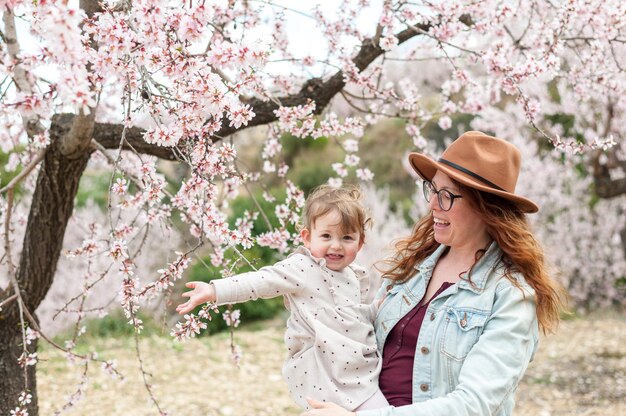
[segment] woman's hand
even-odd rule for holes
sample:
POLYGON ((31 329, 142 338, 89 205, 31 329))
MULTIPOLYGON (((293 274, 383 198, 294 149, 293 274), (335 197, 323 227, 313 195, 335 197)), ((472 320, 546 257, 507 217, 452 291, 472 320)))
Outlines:
POLYGON ((356 416, 356 412, 350 412, 339 406, 333 403, 319 402, 313 399, 307 398, 307 402, 314 409, 301 413, 301 416, 356 416))
POLYGON ((209 283, 195 281, 186 283, 185 287, 193 289, 193 290, 186 292, 181 295, 184 297, 189 297, 189 300, 177 306, 176 311, 182 315, 191 311, 199 305, 209 302, 215 302, 216 298, 215 287, 209 283))

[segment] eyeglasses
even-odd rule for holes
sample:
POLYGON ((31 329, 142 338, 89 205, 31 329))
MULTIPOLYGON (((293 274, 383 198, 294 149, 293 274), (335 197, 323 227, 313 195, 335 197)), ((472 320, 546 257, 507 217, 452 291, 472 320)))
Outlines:
POLYGON ((423 180, 423 192, 425 199, 429 202, 434 194, 436 194, 439 206, 443 211, 448 211, 452 208, 454 200, 457 198, 462 198, 462 196, 454 194, 446 189, 437 190, 434 186, 431 181, 423 180))

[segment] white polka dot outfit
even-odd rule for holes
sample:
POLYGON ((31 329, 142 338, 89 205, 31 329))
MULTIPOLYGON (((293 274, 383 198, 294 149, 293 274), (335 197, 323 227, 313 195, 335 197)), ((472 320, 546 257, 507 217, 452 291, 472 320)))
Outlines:
POLYGON ((373 324, 376 312, 374 305, 361 303, 368 290, 367 272, 358 265, 352 264, 341 271, 330 270, 325 265, 325 259, 315 259, 306 248, 300 247, 286 259, 271 266, 266 266, 255 272, 245 273, 226 279, 213 280, 218 304, 238 303, 259 298, 268 298, 283 295, 286 307, 290 311, 285 336, 288 356, 283 368, 283 374, 295 403, 307 409, 306 396, 321 401, 333 402, 352 411, 378 391, 378 378, 381 362, 376 346, 373 324))

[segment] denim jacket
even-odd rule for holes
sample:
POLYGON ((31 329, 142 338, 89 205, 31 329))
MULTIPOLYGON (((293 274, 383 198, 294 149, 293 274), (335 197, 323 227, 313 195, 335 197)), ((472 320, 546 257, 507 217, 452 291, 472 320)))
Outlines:
MULTIPOLYGON (((512 414, 516 388, 535 352, 538 340, 538 326, 534 291, 520 274, 513 274, 520 288, 503 276, 504 266, 501 260, 502 251, 494 241, 471 273, 471 283, 464 279, 449 287, 433 300, 428 307, 417 341, 413 369, 412 405, 356 412, 358 416, 404 416, 427 415, 431 416, 492 415, 503 416, 512 414)), ((385 298, 380 307, 375 323, 378 348, 382 351, 387 336, 396 323, 417 305, 424 295, 435 265, 446 247, 442 245, 417 267, 417 273, 406 282, 397 285, 385 279, 376 299, 385 298)))

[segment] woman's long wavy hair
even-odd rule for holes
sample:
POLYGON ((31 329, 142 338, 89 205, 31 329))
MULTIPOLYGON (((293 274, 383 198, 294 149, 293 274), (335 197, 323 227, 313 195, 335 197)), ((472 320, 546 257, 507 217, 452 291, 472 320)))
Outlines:
MULTIPOLYGON (((550 276, 549 269, 542 247, 532 233, 525 214, 513 204, 507 200, 492 194, 479 191, 456 182, 464 198, 477 213, 486 225, 488 233, 503 251, 502 260, 505 266, 505 277, 519 287, 518 283, 512 275, 513 271, 521 273, 529 285, 535 290, 539 325, 544 333, 553 332, 558 325, 561 312, 566 310, 567 295, 564 287, 550 276)), ((396 256, 387 261, 388 269, 383 271, 385 277, 398 282, 403 282, 415 275, 415 267, 433 253, 440 245, 434 238, 433 217, 430 213, 417 222, 410 237, 400 240, 396 244, 396 256)), ((477 259, 481 258, 477 252, 477 259)))

